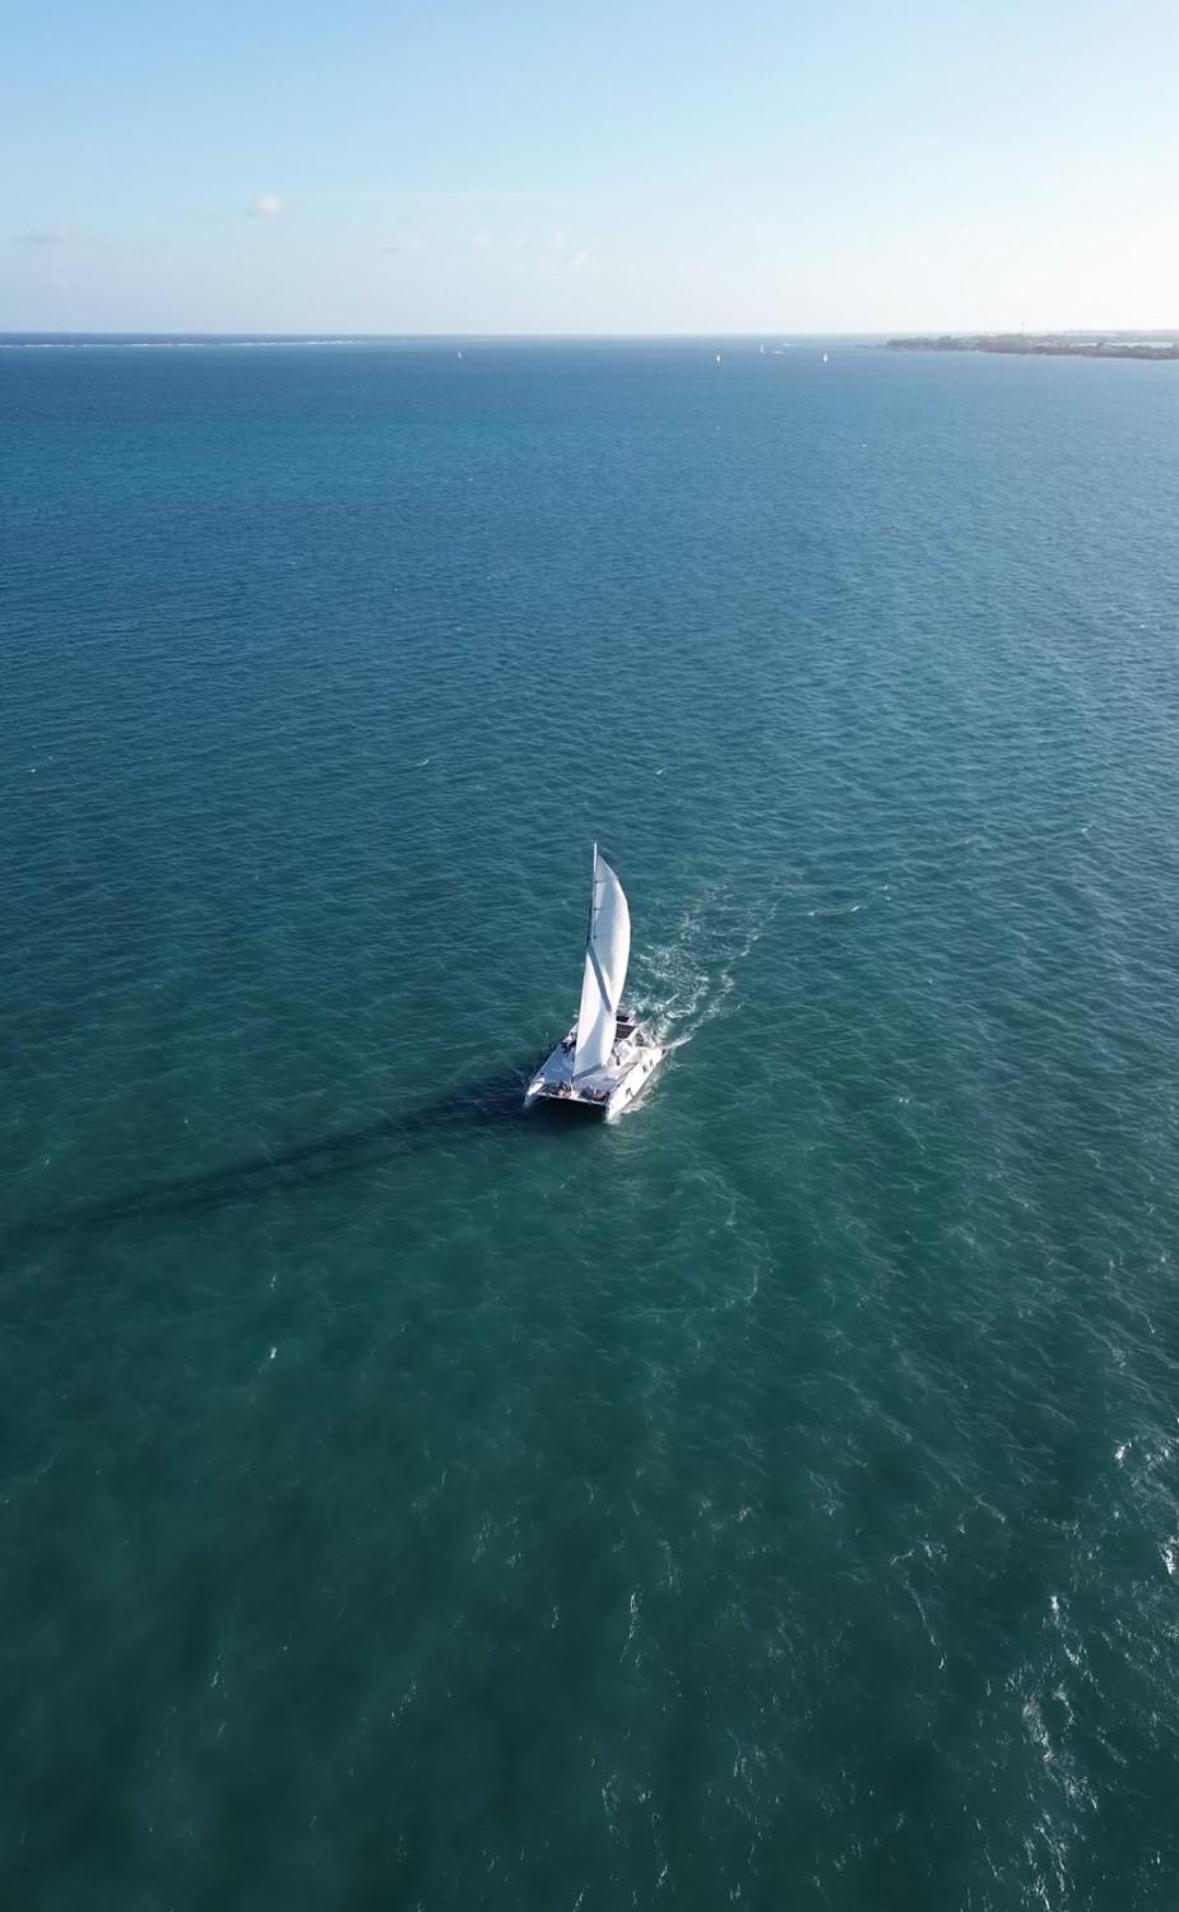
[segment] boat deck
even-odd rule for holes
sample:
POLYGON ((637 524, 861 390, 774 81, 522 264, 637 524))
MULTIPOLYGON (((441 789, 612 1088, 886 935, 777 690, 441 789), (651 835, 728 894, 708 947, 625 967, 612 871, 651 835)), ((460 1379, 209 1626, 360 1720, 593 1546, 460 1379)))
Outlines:
POLYGON ((576 1024, 539 1067, 530 1086, 530 1095, 579 1104, 592 1108, 604 1108, 619 1083, 640 1060, 644 1046, 637 1021, 632 1015, 625 1015, 618 1020, 616 1038, 607 1063, 594 1076, 585 1078, 575 1086, 571 1078, 576 1044, 576 1024))

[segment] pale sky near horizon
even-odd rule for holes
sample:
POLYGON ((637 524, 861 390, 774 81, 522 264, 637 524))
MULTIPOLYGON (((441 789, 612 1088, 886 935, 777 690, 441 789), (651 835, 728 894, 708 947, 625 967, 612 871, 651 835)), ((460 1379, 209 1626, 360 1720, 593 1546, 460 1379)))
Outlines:
POLYGON ((1179 0, 1029 1, 828 0, 824 5, 606 0, 457 0, 437 6, 209 0, 177 9, 153 0, 52 0, 7 16, 0 45, 0 330, 227 330, 512 333, 841 331, 1179 326, 1179 0))

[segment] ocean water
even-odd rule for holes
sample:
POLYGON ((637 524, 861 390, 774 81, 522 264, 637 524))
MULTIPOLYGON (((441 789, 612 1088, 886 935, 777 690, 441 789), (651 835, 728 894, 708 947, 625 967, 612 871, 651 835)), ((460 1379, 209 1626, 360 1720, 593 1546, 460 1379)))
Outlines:
POLYGON ((0 348, 3 1099, 0 1103, 0 1745, 0 1903, 16 1912, 487 1912, 739 1907, 857 1912, 1167 1912, 1179 1902, 1179 477, 1176 367, 931 355, 774 340, 622 344, 391 343, 0 348), (523 1078, 574 1012, 594 837, 628 885, 634 922, 633 996, 674 1048, 646 1101, 613 1128, 518 1112, 523 1078))

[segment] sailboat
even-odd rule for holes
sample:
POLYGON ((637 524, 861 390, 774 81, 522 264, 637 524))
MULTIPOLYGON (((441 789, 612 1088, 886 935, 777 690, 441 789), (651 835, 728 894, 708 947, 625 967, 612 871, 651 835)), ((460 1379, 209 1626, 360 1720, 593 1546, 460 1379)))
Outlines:
POLYGON ((629 959, 631 935, 628 900, 616 874, 594 844, 591 910, 580 1005, 574 1026, 537 1070, 525 1093, 524 1106, 529 1108, 537 1099, 548 1098, 585 1107, 613 1120, 632 1102, 664 1057, 664 1049, 656 1044, 621 1001, 629 959))

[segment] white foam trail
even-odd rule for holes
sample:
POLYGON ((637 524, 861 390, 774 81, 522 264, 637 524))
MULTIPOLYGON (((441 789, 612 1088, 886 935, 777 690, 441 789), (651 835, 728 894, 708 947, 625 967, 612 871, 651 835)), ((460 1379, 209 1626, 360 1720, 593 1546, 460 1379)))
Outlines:
POLYGON ((667 941, 644 948, 635 965, 635 1004, 665 1049, 674 1050, 685 1046, 709 1023, 737 1006, 733 999, 740 967, 774 920, 782 898, 780 893, 735 914, 730 887, 721 883, 686 910, 667 941))

